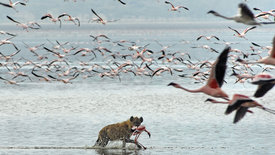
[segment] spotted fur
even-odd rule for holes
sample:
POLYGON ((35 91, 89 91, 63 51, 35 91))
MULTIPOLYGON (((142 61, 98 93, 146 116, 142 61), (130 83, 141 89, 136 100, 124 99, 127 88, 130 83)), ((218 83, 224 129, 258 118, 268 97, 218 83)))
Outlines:
MULTIPOLYGON (((126 143, 135 143, 133 139, 132 141, 130 138, 133 132, 132 128, 135 126, 140 126, 143 121, 143 119, 141 116, 140 118, 131 116, 128 120, 123 122, 114 124, 108 125, 101 129, 99 133, 98 138, 94 146, 96 146, 105 147, 108 143, 110 141, 118 140, 122 140, 123 142, 123 147, 125 147, 126 143)), ((140 148, 139 144, 138 147, 140 148)))

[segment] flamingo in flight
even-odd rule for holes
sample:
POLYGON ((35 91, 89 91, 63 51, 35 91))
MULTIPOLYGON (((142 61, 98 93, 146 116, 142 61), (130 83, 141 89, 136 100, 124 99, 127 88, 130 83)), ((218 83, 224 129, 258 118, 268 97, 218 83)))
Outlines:
POLYGON ((6 16, 8 19, 15 23, 17 23, 17 26, 22 27, 24 31, 25 29, 28 33, 28 28, 35 29, 40 29, 41 27, 38 23, 34 22, 28 22, 27 24, 21 23, 15 20, 9 16, 6 16), (34 27, 34 25, 38 26, 39 27, 34 27))
POLYGON ((43 16, 42 15, 41 20, 47 19, 45 18, 50 18, 51 21, 55 23, 58 21, 59 21, 60 25, 60 29, 61 27, 61 22, 60 18, 54 18, 51 14, 47 14, 43 16))
POLYGON ((253 25, 270 24, 275 24, 275 22, 257 22, 255 19, 255 17, 253 13, 252 12, 245 3, 241 3, 238 5, 239 9, 239 14, 235 16, 231 17, 227 17, 220 14, 213 10, 211 10, 207 13, 210 14, 212 14, 218 17, 219 17, 229 20, 234 20, 235 22, 242 23, 248 25, 253 25))
POLYGON ((171 7, 170 11, 177 11, 181 8, 185 9, 186 10, 190 10, 186 7, 182 6, 177 6, 175 7, 171 2, 167 1, 165 1, 166 4, 170 4, 172 8, 171 7))
POLYGON ((64 13, 58 16, 59 21, 61 17, 67 16, 68 18, 69 19, 64 19, 64 21, 71 21, 76 25, 80 26, 80 21, 77 17, 73 17, 70 15, 66 13, 64 13), (74 22, 76 21, 79 23, 74 22))
POLYGON ((251 99, 247 96, 239 94, 234 94, 232 100, 226 101, 219 101, 212 99, 209 98, 205 101, 209 101, 213 103, 218 103, 229 104, 225 112, 226 116, 227 115, 231 113, 236 110, 236 112, 233 123, 237 123, 239 121, 245 116, 246 112, 254 113, 248 109, 254 107, 256 107, 263 110, 273 114, 275 114, 275 111, 271 109, 267 108, 263 106, 257 102, 251 99))
POLYGON ((270 55, 261 59, 260 59, 255 62, 247 62, 241 59, 237 59, 237 61, 238 61, 245 64, 253 64, 260 63, 268 65, 272 65, 275 66, 275 36, 274 36, 272 44, 273 44, 273 46, 270 51, 269 50, 270 55))
POLYGON ((4 3, 0 2, 0 5, 7 7, 12 8, 17 12, 18 12, 15 7, 17 4, 22 4, 20 5, 26 6, 26 3, 21 2, 19 1, 13 2, 10 0, 9 1, 8 5, 7 3, 4 3))
POLYGON ((96 15, 98 17, 98 21, 104 25, 106 24, 106 21, 104 21, 92 8, 91 10, 95 16, 96 15))
POLYGON ((211 96, 219 98, 224 98, 222 99, 228 100, 228 96, 221 88, 223 84, 224 80, 225 73, 226 69, 227 57, 229 52, 231 48, 228 45, 219 56, 216 61, 212 64, 212 68, 211 71, 208 81, 206 85, 198 89, 192 90, 190 90, 179 85, 179 84, 172 82, 168 84, 168 86, 172 86, 176 88, 179 88, 192 93, 204 93, 211 96))
POLYGON ((256 28, 256 26, 254 26, 247 28, 242 32, 241 33, 238 31, 228 26, 228 28, 234 31, 235 32, 237 33, 232 35, 234 35, 234 36, 246 39, 245 36, 246 33, 251 30, 256 28))
POLYGON ((213 35, 209 36, 200 35, 196 40, 198 41, 199 40, 202 38, 206 38, 204 39, 209 40, 212 38, 215 38, 216 40, 220 40, 218 37, 213 35))
POLYGON ((254 77, 252 82, 250 83, 257 85, 258 85, 258 87, 254 95, 254 97, 260 97, 264 96, 267 92, 273 88, 275 84, 275 77, 270 76, 272 75, 266 74, 262 73, 264 74, 259 74, 254 77))

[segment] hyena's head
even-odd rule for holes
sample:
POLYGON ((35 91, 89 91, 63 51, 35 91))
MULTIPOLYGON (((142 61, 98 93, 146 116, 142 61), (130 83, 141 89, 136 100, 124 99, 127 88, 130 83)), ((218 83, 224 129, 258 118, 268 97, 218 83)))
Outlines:
POLYGON ((132 126, 136 126, 136 127, 140 126, 143 121, 143 117, 139 117, 141 118, 131 116, 130 119, 131 124, 132 122, 132 126))

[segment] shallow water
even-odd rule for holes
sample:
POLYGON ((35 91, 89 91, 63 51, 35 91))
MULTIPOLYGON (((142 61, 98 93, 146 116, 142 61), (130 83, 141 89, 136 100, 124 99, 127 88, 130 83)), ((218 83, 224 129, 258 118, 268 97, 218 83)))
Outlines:
MULTIPOLYGON (((177 154, 217 154, 225 152, 246 154, 274 154, 274 142, 275 134, 272 130, 275 126, 273 115, 258 109, 253 109, 254 114, 248 114, 237 124, 232 124, 234 114, 224 115, 226 105, 212 104, 203 102, 208 96, 201 94, 191 94, 166 86, 167 82, 156 84, 149 83, 145 84, 134 82, 130 84, 122 82, 118 83, 75 83, 71 85, 57 84, 48 84, 41 87, 39 85, 10 88, 0 95, 1 110, 0 147, 14 147, 25 146, 29 147, 38 146, 84 147, 93 145, 97 138, 98 131, 107 124, 124 121, 133 115, 143 117, 145 126, 152 134, 150 139, 145 132, 141 135, 139 141, 149 149, 146 150, 129 150, 124 152, 123 150, 106 150, 102 153, 107 153, 124 154, 125 152, 137 154, 166 154, 170 153, 177 154)), ((18 153, 29 154, 92 154, 96 153, 101 154, 103 150, 77 149, 44 149, 40 150, 32 149, 0 149, 1 154, 14 154, 18 153)), ((259 99, 259 102, 267 107, 275 109, 275 107, 272 103, 274 100, 274 89, 263 98, 259 99)), ((250 87, 251 91, 247 91, 243 86, 239 85, 238 88, 224 88, 231 96, 234 92, 252 95, 254 87, 250 87)), ((189 85, 196 87, 200 85, 189 85)))
MULTIPOLYGON (((201 94, 192 94, 167 86, 167 84, 173 81, 191 88, 198 88, 206 82, 194 84, 195 80, 188 78, 182 78, 176 75, 171 76, 168 72, 161 75, 152 77, 126 75, 121 77, 121 81, 116 78, 100 78, 96 76, 88 79, 76 78, 71 85, 55 81, 48 83, 35 80, 22 82, 18 85, 10 85, 2 82, 0 90, 0 140, 0 154, 226 154, 275 154, 275 134, 274 130, 275 124, 275 116, 259 109, 252 109, 253 114, 248 113, 239 123, 233 125, 234 114, 223 115, 227 105, 204 103, 208 96, 201 94), (73 147, 82 147, 91 146, 95 143, 99 130, 106 125, 127 120, 131 115, 144 117, 144 126, 153 134, 150 139, 145 132, 140 136, 139 141, 149 149, 145 150, 129 150, 113 149, 105 150, 83 149, 67 149, 73 147), (64 149, 18 149, 22 147, 61 147, 64 149), (15 149, 7 149, 12 146, 15 149)), ((23 50, 15 58, 32 56, 23 46, 22 40, 30 45, 45 43, 46 47, 52 46, 47 40, 64 42, 69 41, 74 45, 82 47, 94 47, 88 34, 105 34, 114 40, 128 39, 136 42, 141 45, 151 44, 147 47, 158 52, 162 48, 154 41, 157 40, 166 46, 176 44, 169 48, 169 52, 178 51, 186 51, 191 55, 192 61, 209 60, 214 60, 218 54, 199 49, 190 48, 194 46, 208 44, 219 51, 223 49, 225 45, 207 41, 195 41, 200 34, 215 34, 227 41, 240 43, 231 45, 234 48, 239 48, 247 52, 252 41, 265 45, 269 45, 274 34, 269 32, 275 29, 269 26, 251 32, 248 36, 249 40, 235 38, 227 28, 227 22, 216 24, 207 23, 145 24, 135 25, 131 24, 119 25, 113 24, 106 28, 99 27, 95 29, 83 28, 69 34, 71 27, 64 27, 63 31, 55 30, 51 33, 47 33, 51 28, 32 33, 23 32, 12 40, 23 50), (182 40, 190 41, 190 44, 181 43, 182 40)), ((231 96, 236 93, 252 96, 257 87, 247 82, 234 84, 235 78, 229 76, 231 73, 232 61, 225 78, 227 82, 223 86, 223 90, 231 96)), ((262 97, 256 100, 268 108, 274 109, 275 88, 262 97)), ((115 51, 121 49, 110 44, 102 44, 111 48, 115 51)), ((261 72, 263 68, 257 66, 253 72, 257 73, 261 72)), ((10 46, 1 46, 2 50, 9 50, 10 46)), ((103 63, 104 59, 98 58, 96 63, 103 63)), ((74 59, 69 63, 80 66, 74 59)), ((184 73, 189 74, 195 71, 187 69, 184 73)), ((1 73, 6 75, 6 70, 2 68, 1 73)), ((27 73, 31 72, 29 68, 24 68, 27 73)), ((186 67, 175 65, 176 67, 186 69, 186 67)), ((243 28, 242 26, 230 23, 235 26, 243 28)), ((22 32, 17 30, 11 30, 11 32, 22 32)), ((274 74, 274 69, 268 72, 274 74)), ((268 54, 263 52, 263 56, 268 54)))

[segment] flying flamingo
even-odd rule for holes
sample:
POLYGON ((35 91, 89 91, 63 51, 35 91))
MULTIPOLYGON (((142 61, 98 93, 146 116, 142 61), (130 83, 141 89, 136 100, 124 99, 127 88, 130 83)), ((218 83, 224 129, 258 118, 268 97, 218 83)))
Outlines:
POLYGON ((206 85, 198 89, 192 90, 187 89, 183 87, 176 83, 171 82, 168 86, 174 86, 175 88, 179 88, 192 93, 197 93, 201 92, 214 97, 221 98, 228 100, 228 96, 225 92, 221 90, 222 85, 223 85, 226 68, 227 57, 229 52, 231 48, 230 47, 226 47, 217 59, 212 65, 212 67, 210 75, 208 81, 206 85))
POLYGON ((95 16, 96 15, 98 17, 97 21, 98 21, 104 25, 106 24, 106 21, 104 21, 92 8, 91 10, 95 16))
POLYGON ((26 3, 25 3, 18 1, 14 2, 14 3, 10 0, 9 1, 8 5, 7 3, 4 3, 0 2, 0 5, 2 5, 6 7, 12 8, 17 12, 18 12, 15 7, 17 4, 22 4, 20 5, 26 6, 26 3))
POLYGON ((237 123, 239 121, 245 116, 246 112, 254 113, 252 111, 248 110, 248 108, 255 107, 259 108, 265 111, 269 112, 273 114, 275 114, 275 111, 271 109, 265 107, 255 101, 251 99, 247 96, 239 94, 234 94, 232 100, 226 101, 219 101, 212 99, 208 99, 205 101, 209 101, 213 103, 218 103, 229 104, 225 112, 226 116, 235 110, 237 110, 235 116, 233 123, 237 123))
POLYGON ((200 35, 196 40, 198 41, 199 40, 202 38, 206 38, 204 39, 209 40, 212 38, 215 38, 216 40, 220 40, 218 37, 213 35, 209 36, 200 35))
POLYGON ((171 7, 170 11, 178 11, 178 9, 182 8, 186 10, 190 10, 186 7, 182 6, 177 6, 175 7, 171 2, 167 1, 165 1, 166 4, 170 4, 172 8, 171 7))
POLYGON ((61 17, 67 16, 68 18, 69 19, 64 19, 64 21, 71 21, 76 25, 80 26, 80 21, 77 17, 73 17, 66 13, 64 13, 58 16, 59 21, 61 17), (76 20, 78 23, 78 24, 75 22, 76 20))
POLYGON ((41 20, 47 19, 45 18, 50 18, 51 21, 55 23, 58 21, 60 22, 60 29, 61 27, 61 22, 60 18, 54 18, 51 14, 47 14, 43 16, 42 15, 41 20))
POLYGON ((39 29, 42 27, 36 22, 28 22, 27 24, 21 23, 15 20, 9 16, 6 16, 8 19, 15 23, 17 23, 17 26, 22 27, 24 31, 25 29, 28 33, 28 28, 35 29, 39 29), (39 27, 34 27, 34 25, 38 26, 39 27))
POLYGON ((238 61, 245 64, 253 64, 260 63, 264 64, 271 65, 275 66, 275 37, 274 35, 273 42, 273 46, 270 51, 269 50, 270 55, 261 59, 260 59, 255 62, 247 62, 241 59, 237 59, 237 61, 238 61))
POLYGON ((266 74, 259 74, 254 77, 252 82, 250 83, 257 85, 258 85, 258 87, 254 95, 254 97, 260 97, 264 96, 267 92, 273 88, 275 84, 275 77, 270 76, 272 75, 266 74))
POLYGON ((246 39, 245 36, 246 33, 251 30, 256 28, 256 26, 251 27, 247 28, 242 32, 241 33, 238 31, 228 26, 228 28, 234 31, 235 32, 237 33, 232 35, 234 35, 234 36, 246 39))
POLYGON ((275 22, 257 22, 255 19, 255 17, 253 13, 252 12, 245 3, 241 3, 238 5, 239 9, 239 14, 235 16, 231 17, 227 17, 220 14, 215 11, 211 10, 207 13, 210 14, 212 14, 218 17, 219 17, 229 20, 234 20, 235 22, 242 23, 248 25, 253 25, 270 24, 274 24, 275 22))

